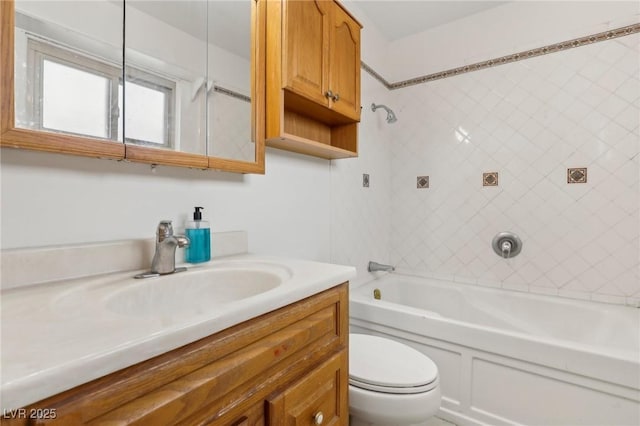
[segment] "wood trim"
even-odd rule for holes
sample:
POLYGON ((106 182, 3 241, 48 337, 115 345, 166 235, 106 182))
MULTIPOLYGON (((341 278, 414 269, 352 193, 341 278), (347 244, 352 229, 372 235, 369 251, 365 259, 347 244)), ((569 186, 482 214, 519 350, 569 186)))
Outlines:
MULTIPOLYGON (((252 54, 251 69, 252 129, 252 133, 255 144, 255 164, 250 167, 246 165, 248 173, 265 174, 265 168, 266 113, 266 48, 266 15, 265 11, 266 5, 264 0, 256 0, 252 3, 251 14, 251 42, 252 54)), ((210 161, 209 167, 217 168, 215 164, 210 161)))
POLYGON ((116 142, 110 142, 49 132, 37 132, 25 129, 13 128, 3 133, 0 146, 5 147, 15 148, 81 156, 99 158, 120 160, 124 159, 125 149, 124 144, 116 142))
POLYGON ((248 162, 237 160, 231 160, 214 157, 208 157, 208 168, 211 169, 220 171, 242 173, 263 174, 265 173, 264 160, 264 148, 262 148, 262 161, 254 162, 248 162))
POLYGON ((126 149, 125 158, 128 160, 141 163, 167 165, 193 168, 208 169, 209 159, 206 155, 179 152, 163 149, 140 146, 129 144, 125 144, 126 149))
POLYGON ((14 1, 0 1, 0 58, 2 65, 0 68, 0 103, 1 107, 0 116, 0 143, 4 142, 4 134, 13 128, 15 122, 14 113, 14 54, 13 50, 15 29, 14 5, 14 1))
POLYGON ((361 29, 363 28, 362 24, 351 14, 347 8, 343 5, 342 4, 340 0, 334 0, 335 4, 343 10, 361 29))
POLYGON ((266 43, 266 71, 264 75, 266 80, 265 84, 266 90, 265 110, 266 116, 266 140, 279 136, 282 132, 284 96, 282 88, 282 57, 283 53, 282 48, 282 1, 264 0, 267 6, 263 9, 266 15, 266 27, 270 30, 265 33, 266 43))

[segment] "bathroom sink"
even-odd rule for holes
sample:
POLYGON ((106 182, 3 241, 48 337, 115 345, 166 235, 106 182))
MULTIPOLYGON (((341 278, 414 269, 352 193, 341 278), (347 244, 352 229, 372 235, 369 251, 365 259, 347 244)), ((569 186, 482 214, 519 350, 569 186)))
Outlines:
POLYGON ((106 309, 116 313, 135 316, 188 316, 204 314, 221 306, 249 298, 276 288, 283 282, 284 274, 267 270, 242 268, 209 269, 189 271, 145 280, 138 280, 106 297, 106 309))

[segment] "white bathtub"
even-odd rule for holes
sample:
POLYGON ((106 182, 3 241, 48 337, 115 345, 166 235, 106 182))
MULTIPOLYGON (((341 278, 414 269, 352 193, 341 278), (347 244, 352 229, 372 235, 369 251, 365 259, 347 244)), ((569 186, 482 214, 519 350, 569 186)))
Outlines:
POLYGON ((439 416, 461 425, 640 425, 640 309, 500 290, 396 274, 389 275, 351 290, 350 313, 351 331, 385 336, 405 343, 427 354, 439 367, 443 399, 439 416), (382 300, 374 300, 373 289, 381 290, 382 300))

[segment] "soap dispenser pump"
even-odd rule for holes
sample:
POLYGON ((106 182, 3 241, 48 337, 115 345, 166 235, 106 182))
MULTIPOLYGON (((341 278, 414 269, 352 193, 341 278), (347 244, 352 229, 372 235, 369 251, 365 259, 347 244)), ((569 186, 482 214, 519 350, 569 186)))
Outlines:
POLYGON ((187 222, 185 228, 185 235, 189 238, 190 244, 185 250, 185 261, 189 263, 199 263, 209 261, 211 257, 210 250, 211 239, 209 222, 202 219, 202 213, 203 207, 195 207, 195 210, 193 214, 193 220, 187 222))

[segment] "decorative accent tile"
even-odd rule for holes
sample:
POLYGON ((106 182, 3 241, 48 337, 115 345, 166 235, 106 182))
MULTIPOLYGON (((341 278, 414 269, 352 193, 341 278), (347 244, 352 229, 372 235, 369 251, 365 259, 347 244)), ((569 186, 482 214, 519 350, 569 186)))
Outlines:
POLYGON ((394 90, 420 84, 455 76, 466 73, 476 71, 510 63, 579 47, 630 35, 636 33, 640 33, 640 23, 639 23, 599 33, 533 49, 484 61, 418 77, 393 83, 389 82, 365 63, 361 61, 361 68, 367 72, 375 78, 389 90, 394 90))
POLYGON ((498 172, 486 172, 488 173, 483 173, 483 186, 498 186, 498 172))
POLYGON ((368 188, 370 185, 370 179, 369 174, 363 174, 363 187, 368 188))
POLYGON ((424 189, 429 188, 429 176, 418 176, 417 179, 417 188, 420 189, 424 189))
POLYGON ((576 183, 587 183, 587 168, 567 168, 567 183, 571 184, 576 183))

